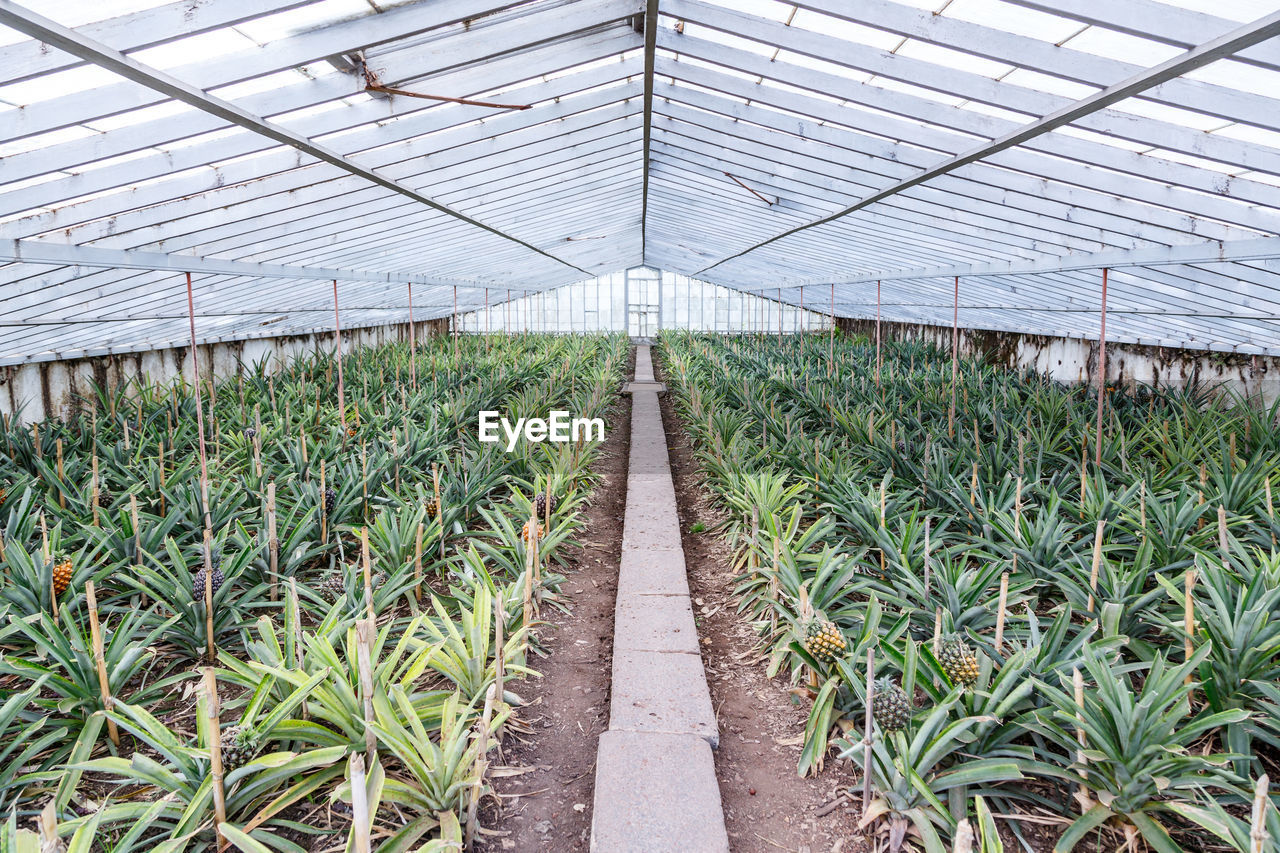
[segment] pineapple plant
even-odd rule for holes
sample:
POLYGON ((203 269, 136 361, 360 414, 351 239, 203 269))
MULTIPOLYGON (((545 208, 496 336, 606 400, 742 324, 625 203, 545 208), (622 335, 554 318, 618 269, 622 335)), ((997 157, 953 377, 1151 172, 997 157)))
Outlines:
POLYGON ((834 623, 820 617, 813 617, 805 626, 803 646, 807 652, 817 660, 824 663, 833 663, 846 651, 847 643, 843 635, 834 623))
POLYGON ((975 682, 979 674, 978 659, 966 640, 959 635, 953 634, 944 638, 937 657, 940 665, 947 676, 953 683, 967 686, 975 682))
POLYGON ((52 585, 55 596, 60 596, 70 587, 74 569, 72 560, 68 558, 58 562, 53 566, 52 575, 52 585))
POLYGON ((260 747, 258 735, 251 726, 232 725, 221 732, 221 754, 224 773, 230 773, 242 766, 254 758, 260 747))
POLYGON ((894 732, 906 728, 911 718, 911 703, 904 690, 889 677, 883 677, 876 682, 872 702, 872 714, 877 724, 886 732, 894 732))

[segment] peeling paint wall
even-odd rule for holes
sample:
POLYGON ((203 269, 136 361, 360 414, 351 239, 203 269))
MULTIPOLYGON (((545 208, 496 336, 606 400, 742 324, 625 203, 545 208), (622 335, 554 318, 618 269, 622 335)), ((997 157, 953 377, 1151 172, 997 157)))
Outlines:
MULTIPOLYGON (((1107 382, 1179 387, 1195 382, 1222 387, 1225 391, 1270 404, 1280 398, 1280 359, 1274 358, 1108 342, 1106 376, 1107 382)), ((989 363, 1013 369, 1031 368, 1060 382, 1095 381, 1099 348, 1097 340, 1078 339, 963 328, 959 329, 959 348, 961 355, 979 355, 989 363)), ((952 345, 952 328, 917 324, 882 322, 882 335, 885 340, 915 340, 931 343, 948 352, 952 345)), ((875 320, 841 318, 838 322, 842 330, 875 338, 875 320)))
MULTIPOLYGON (((95 398, 95 385, 115 390, 141 379, 164 384, 178 377, 191 378, 190 346, 80 359, 38 362, 0 367, 0 413, 9 421, 17 412, 17 423, 24 425, 54 417, 66 419, 95 398)), ((332 332, 221 342, 199 346, 198 358, 202 376, 225 380, 264 362, 273 372, 300 356, 333 351, 334 343, 332 332)), ((342 330, 343 352, 409 339, 409 323, 342 330)), ((414 323, 418 338, 448 332, 448 318, 414 323)))

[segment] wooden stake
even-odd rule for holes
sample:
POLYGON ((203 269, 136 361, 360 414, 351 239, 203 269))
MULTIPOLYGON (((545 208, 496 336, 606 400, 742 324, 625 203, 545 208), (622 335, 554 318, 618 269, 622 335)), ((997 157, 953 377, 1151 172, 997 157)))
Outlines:
MULTIPOLYGON (((1184 588, 1184 649, 1185 659, 1190 660, 1194 652, 1193 638, 1195 629, 1194 600, 1192 593, 1196 578, 1196 571, 1188 568, 1185 575, 1184 588)), ((1187 674, 1186 683, 1190 684, 1194 680, 1192 673, 1187 674)))
POLYGON ((874 648, 867 648, 866 696, 864 716, 864 755, 863 778, 863 798, 862 807, 864 815, 869 809, 871 800, 871 776, 873 733, 873 714, 872 709, 875 688, 874 679, 875 667, 874 648))
POLYGON ((327 545, 328 540, 327 536, 328 530, 328 511, 326 495, 327 491, 326 476, 326 460, 322 457, 320 463, 320 486, 319 490, 320 498, 321 524, 321 543, 327 545))
POLYGON ((1268 794, 1269 778, 1268 774, 1264 774, 1257 780, 1254 796, 1251 816, 1250 843, 1250 853, 1263 853, 1266 849, 1270 835, 1266 828, 1266 817, 1269 800, 1268 794))
POLYGON ((417 392, 417 382, 416 359, 417 348, 416 343, 416 329, 413 317, 413 305, 412 282, 408 283, 408 301, 409 323, 410 350, 411 383, 414 391, 417 392))
POLYGON ((140 564, 142 560, 142 556, 140 526, 139 512, 136 494, 130 494, 130 507, 131 523, 133 527, 134 535, 135 562, 140 564))
POLYGON ((994 643, 997 654, 1003 654, 1003 637, 1007 611, 1009 572, 1002 573, 998 603, 997 618, 994 643))
POLYGON ((414 573, 415 583, 414 593, 415 601, 421 601, 422 591, 423 565, 423 547, 424 525, 420 521, 416 527, 415 542, 414 573))
POLYGON ((206 607, 206 621, 208 657, 211 664, 216 663, 216 648, 214 636, 213 597, 212 583, 210 530, 206 527, 204 533, 204 547, 206 567, 205 567, 203 596, 206 607))
MULTIPOLYGON (((1089 762, 1084 752, 1087 748, 1087 737, 1083 724, 1084 694, 1084 682, 1082 674, 1078 668, 1073 668, 1072 682, 1075 702, 1077 706, 1077 739, 1081 747, 1077 752, 1077 761, 1081 766, 1079 774, 1083 780, 1087 778, 1084 767, 1089 762)), ((1082 814, 1092 808, 1092 798, 1082 782, 1076 793, 1076 798, 1081 807, 1082 814)))
POLYGON ((373 696, 373 678, 371 662, 371 651, 376 629, 372 619, 358 620, 356 625, 357 639, 357 664, 364 718, 365 758, 370 767, 375 760, 376 746, 376 735, 371 725, 374 719, 373 696))
MULTIPOLYGON (((109 712, 113 710, 113 702, 105 660, 102 635, 100 628, 95 589, 93 581, 89 579, 86 583, 86 595, 90 626, 91 640, 96 667, 101 699, 105 710, 109 712)), ((119 730, 113 718, 107 716, 107 723, 109 736, 113 744, 118 748, 120 744, 119 730)))
POLYGON ((367 608, 367 618, 372 624, 376 619, 376 615, 373 596, 370 552, 369 547, 367 527, 361 527, 361 554, 364 586, 367 608))
POLYGON ((1277 538, 1274 525, 1275 517, 1270 478, 1264 479, 1264 486, 1265 496, 1268 518, 1271 523, 1271 543, 1274 551, 1277 546, 1277 538))
POLYGON ((227 842, 222 833, 222 825, 227 820, 223 766, 221 752, 221 736, 219 716, 219 703, 215 669, 211 666, 204 669, 204 684, 207 706, 207 715, 210 743, 211 773, 215 814, 215 828, 218 838, 218 849, 225 849, 227 842))
POLYGON ((1090 594, 1088 600, 1087 610, 1091 612, 1095 610, 1095 598, 1099 576, 1102 553, 1102 542, 1105 523, 1105 519, 1099 519, 1095 531, 1095 540, 1093 544, 1092 559, 1090 578, 1090 594))
POLYGON ((353 853, 371 853, 371 823, 369 809, 364 755, 353 753, 349 759, 350 781, 352 796, 353 828, 353 853))
POLYGON ((159 463, 158 470, 160 513, 162 517, 166 515, 166 499, 164 490, 166 482, 166 453, 164 441, 163 439, 158 442, 158 453, 159 463))
POLYGON ((278 597, 279 542, 277 532, 276 503, 276 484, 272 481, 268 483, 266 507, 270 579, 270 600, 274 602, 278 597))
POLYGON ((943 611, 941 605, 935 608, 935 621, 933 643, 933 650, 935 655, 940 651, 941 645, 943 618, 943 611))
POLYGON ((92 455, 91 468, 91 493, 92 523, 94 527, 99 527, 99 502, 100 498, 99 477, 99 462, 96 452, 92 455))

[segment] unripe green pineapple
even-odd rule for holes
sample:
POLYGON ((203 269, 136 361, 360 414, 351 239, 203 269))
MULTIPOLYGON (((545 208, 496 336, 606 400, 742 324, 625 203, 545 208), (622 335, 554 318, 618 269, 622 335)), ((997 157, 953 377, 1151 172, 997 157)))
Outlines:
POLYGON ((949 679, 955 684, 970 685, 978 678, 979 668, 977 657, 964 639, 959 635, 953 634, 944 639, 938 655, 939 662, 949 679))
POLYGON ((223 770, 225 774, 229 774, 254 758, 260 747, 258 736, 250 727, 232 726, 222 731, 221 744, 221 751, 223 770))
POLYGON ((892 732, 906 728, 911 718, 911 704, 904 690, 890 678, 886 677, 878 680, 875 685, 875 690, 872 701, 872 713, 877 724, 885 731, 892 732))
POLYGON ((805 631, 805 638, 803 644, 806 651, 816 659, 825 663, 832 663, 843 655, 847 647, 846 640, 834 623, 820 618, 815 618, 808 622, 805 631))

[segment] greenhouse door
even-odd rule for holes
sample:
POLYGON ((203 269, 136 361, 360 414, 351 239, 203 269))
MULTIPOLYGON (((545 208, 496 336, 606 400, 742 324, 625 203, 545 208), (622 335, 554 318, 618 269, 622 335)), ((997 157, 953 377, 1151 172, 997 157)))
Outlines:
POLYGON ((661 275, 658 271, 644 268, 637 268, 627 271, 627 303, 628 335, 634 338, 648 339, 657 335, 660 324, 661 275))

